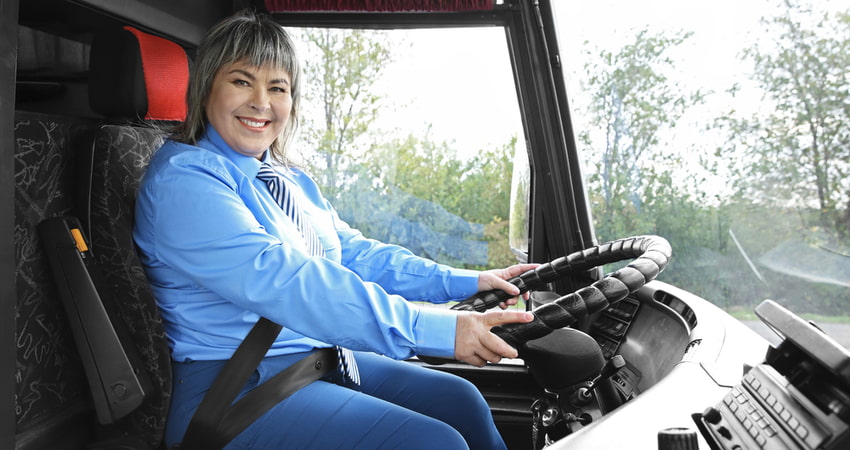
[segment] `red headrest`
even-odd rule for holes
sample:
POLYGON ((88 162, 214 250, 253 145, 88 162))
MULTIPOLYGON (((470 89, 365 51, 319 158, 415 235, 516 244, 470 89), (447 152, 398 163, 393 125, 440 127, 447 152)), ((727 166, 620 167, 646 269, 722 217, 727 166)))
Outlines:
POLYGON ((90 72, 89 95, 91 106, 98 113, 115 118, 179 121, 184 120, 186 115, 186 91, 188 84, 189 70, 188 59, 184 50, 176 43, 140 31, 131 27, 98 35, 92 43, 90 58, 90 72))

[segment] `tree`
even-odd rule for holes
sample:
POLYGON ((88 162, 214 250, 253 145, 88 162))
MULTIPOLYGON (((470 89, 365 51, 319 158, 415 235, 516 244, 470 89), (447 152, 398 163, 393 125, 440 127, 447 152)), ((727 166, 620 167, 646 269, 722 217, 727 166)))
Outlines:
POLYGON ((737 191, 742 199, 769 206, 784 207, 792 206, 801 210, 816 208, 818 212, 815 225, 837 230, 839 235, 850 236, 850 209, 847 204, 850 199, 850 102, 850 74, 850 11, 834 15, 827 13, 815 14, 810 7, 787 0, 783 0, 784 15, 762 21, 768 29, 776 31, 776 40, 754 44, 742 54, 754 64, 754 79, 763 91, 764 108, 749 117, 739 117, 733 113, 720 121, 729 129, 729 143, 717 153, 732 163, 737 191))
POLYGON ((315 177, 325 188, 325 194, 332 197, 345 181, 337 179, 346 165, 358 160, 371 144, 370 128, 376 119, 381 99, 372 88, 384 69, 392 60, 392 45, 381 31, 366 30, 304 29, 300 40, 309 44, 307 56, 303 58, 304 96, 302 107, 305 111, 316 109, 313 114, 304 114, 301 134, 304 140, 315 152, 307 156, 315 177))
POLYGON ((410 135, 403 140, 396 139, 378 147, 372 157, 368 158, 374 174, 382 186, 395 186, 421 199, 438 203, 452 213, 470 222, 483 224, 506 219, 509 213, 510 182, 513 152, 517 141, 515 137, 503 146, 479 150, 468 159, 460 158, 450 142, 435 142, 427 136, 420 138, 410 135), (394 161, 389 166, 386 161, 394 161))
POLYGON ((676 156, 660 153, 660 138, 662 131, 674 126, 689 106, 702 101, 701 92, 687 93, 665 75, 665 71, 673 67, 674 63, 666 54, 667 50, 683 43, 692 34, 680 32, 672 36, 650 35, 645 29, 637 34, 634 43, 626 45, 616 53, 604 50, 597 57, 587 51, 588 61, 585 65, 588 89, 592 96, 592 103, 586 108, 591 124, 579 137, 591 159, 588 165, 594 168, 588 178, 599 235, 608 239, 650 230, 653 224, 643 212, 645 199, 650 191, 660 192, 653 184, 671 181, 664 168, 671 166, 669 159, 676 156))
POLYGON ((481 149, 468 159, 461 158, 449 142, 434 142, 427 134, 423 139, 410 134, 404 139, 391 140, 375 148, 375 153, 367 159, 376 186, 380 189, 400 189, 420 200, 440 205, 452 216, 430 214, 420 209, 430 207, 422 201, 416 205, 408 204, 400 211, 400 215, 426 222, 435 230, 458 229, 438 222, 444 219, 454 223, 453 217, 458 217, 470 224, 485 225, 484 238, 490 242, 488 267, 502 267, 516 262, 508 246, 508 217, 510 213, 510 185, 513 155, 517 141, 516 137, 501 147, 481 149))
POLYGON ((660 278, 723 305, 730 298, 752 298, 741 294, 737 275, 741 273, 738 255, 727 255, 727 213, 714 198, 716 194, 705 192, 707 183, 694 148, 684 152, 665 139, 690 108, 705 102, 702 91, 689 91, 668 76, 676 67, 676 62, 669 55, 672 49, 684 43, 692 35, 686 32, 650 35, 646 30, 636 34, 634 41, 615 52, 602 51, 585 65, 587 86, 593 100, 585 109, 591 125, 579 137, 589 161, 588 188, 598 235, 603 241, 638 234, 657 234, 666 238, 674 248, 675 257, 660 278))

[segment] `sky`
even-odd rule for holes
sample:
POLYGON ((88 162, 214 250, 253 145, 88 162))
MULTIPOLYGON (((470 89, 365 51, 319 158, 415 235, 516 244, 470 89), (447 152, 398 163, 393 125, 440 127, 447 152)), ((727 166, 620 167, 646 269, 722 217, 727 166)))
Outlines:
MULTIPOLYGON (((558 11, 562 54, 567 58, 581 58, 582 49, 588 47, 616 51, 640 30, 647 29, 654 33, 690 32, 694 34, 681 45, 668 54, 676 60, 680 78, 676 80, 693 90, 699 89, 715 93, 708 99, 710 108, 717 111, 734 107, 753 111, 759 98, 758 93, 746 91, 734 100, 723 93, 735 83, 750 84, 751 64, 741 59, 742 50, 753 45, 757 39, 764 39, 764 24, 760 21, 765 16, 770 17, 779 13, 778 0, 717 0, 710 2, 659 0, 636 2, 604 0, 584 3, 572 6, 566 11, 558 11)), ((578 84, 571 81, 571 88, 575 91, 578 84)))
POLYGON ((387 68, 386 80, 405 80, 401 83, 378 84, 380 89, 386 89, 387 95, 394 103, 393 113, 389 116, 394 122, 407 124, 414 129, 424 120, 432 127, 429 134, 436 139, 447 139, 455 142, 461 152, 472 152, 486 146, 503 144, 516 134, 521 133, 520 118, 503 29, 493 28, 469 29, 410 30, 406 38, 415 48, 410 51, 397 53, 395 63, 387 68))

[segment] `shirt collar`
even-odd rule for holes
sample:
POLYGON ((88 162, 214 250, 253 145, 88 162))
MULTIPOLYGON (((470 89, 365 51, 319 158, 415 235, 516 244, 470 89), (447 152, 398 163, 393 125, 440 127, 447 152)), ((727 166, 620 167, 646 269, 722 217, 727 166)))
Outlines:
POLYGON ((231 148, 229 146, 211 124, 207 121, 206 130, 200 141, 208 141, 209 145, 203 146, 231 160, 247 177, 252 178, 256 177, 263 162, 270 162, 268 149, 264 154, 262 162, 253 157, 239 153, 231 148))

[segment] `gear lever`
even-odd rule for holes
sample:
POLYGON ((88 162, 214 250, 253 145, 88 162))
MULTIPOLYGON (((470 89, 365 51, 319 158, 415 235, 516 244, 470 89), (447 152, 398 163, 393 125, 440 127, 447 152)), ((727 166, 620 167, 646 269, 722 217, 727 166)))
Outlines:
POLYGON ((585 386, 579 387, 572 395, 570 399, 573 404, 578 405, 586 404, 593 398, 592 393, 595 389, 597 396, 597 400, 602 411, 607 412, 617 407, 621 403, 618 395, 609 381, 611 377, 617 373, 620 369, 626 365, 624 358, 620 355, 615 355, 611 359, 607 360, 599 374, 595 377, 585 386))
POLYGON ((554 331, 550 334, 541 338, 529 341, 519 348, 520 357, 526 362, 532 375, 541 386, 550 390, 557 391, 593 379, 605 368, 606 362, 598 343, 590 336, 578 330, 571 328, 563 328, 554 331))

